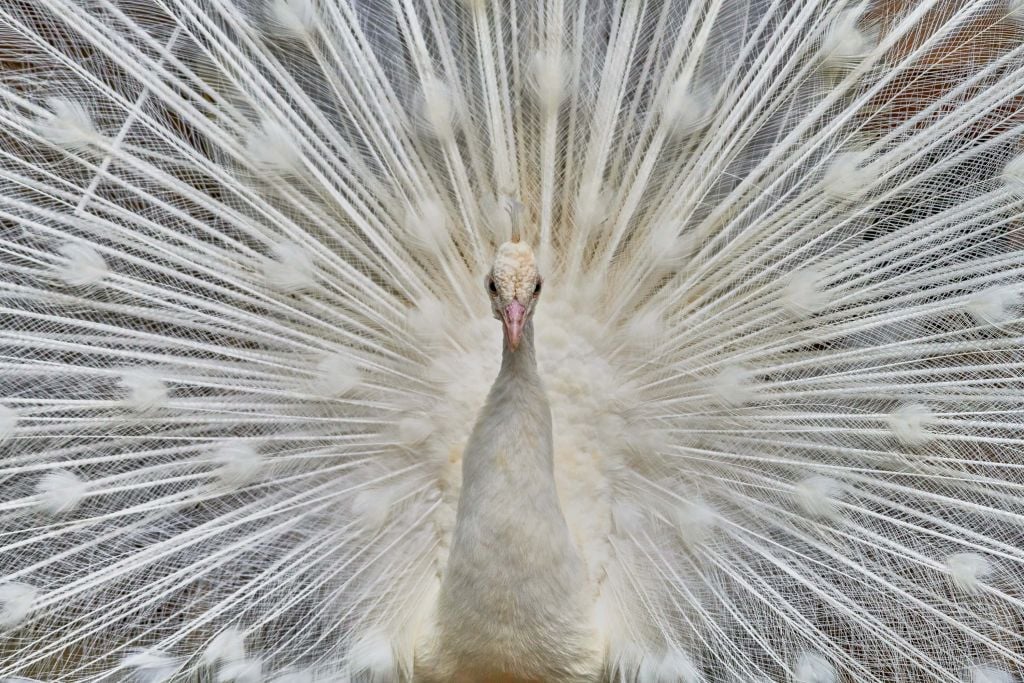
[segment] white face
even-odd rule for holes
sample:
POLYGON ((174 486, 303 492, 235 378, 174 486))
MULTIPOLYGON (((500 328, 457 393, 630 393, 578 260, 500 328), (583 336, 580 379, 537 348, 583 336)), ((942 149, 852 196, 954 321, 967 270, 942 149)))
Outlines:
POLYGON ((506 339, 511 350, 515 351, 520 342, 523 329, 532 316, 542 288, 542 279, 538 273, 533 252, 524 242, 506 242, 500 246, 490 273, 485 281, 494 317, 502 321, 506 339))

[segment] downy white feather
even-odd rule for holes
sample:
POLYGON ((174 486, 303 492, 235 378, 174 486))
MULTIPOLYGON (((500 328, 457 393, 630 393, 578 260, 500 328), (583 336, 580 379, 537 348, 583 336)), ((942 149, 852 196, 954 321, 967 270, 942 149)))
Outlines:
POLYGON ((182 662, 178 659, 158 650, 152 649, 134 651, 123 658, 123 666, 131 671, 130 680, 136 683, 163 683, 171 679, 181 667, 182 662))
POLYGON ((945 559, 946 568, 954 585, 961 590, 968 593, 975 593, 979 592, 982 580, 988 577, 992 572, 992 566, 988 559, 977 553, 955 553, 945 559))
POLYGON ((967 681, 964 683, 1014 683, 1020 679, 1004 669, 989 665, 975 665, 970 668, 967 681))
POLYGON ((13 436, 18 424, 18 414, 12 407, 0 403, 0 445, 13 436))
POLYGON ((60 515, 74 510, 85 496, 88 488, 87 483, 73 473, 65 470, 52 470, 41 477, 36 488, 39 508, 44 512, 51 515, 60 515))
POLYGON ((135 367, 124 371, 121 376, 119 384, 124 393, 123 403, 135 413, 145 413, 153 411, 165 405, 169 397, 169 391, 165 382, 154 368, 140 367, 135 367))
POLYGON ((57 270, 58 276, 71 287, 89 287, 100 283, 107 274, 108 270, 107 265, 101 254, 94 247, 87 243, 75 242, 68 242, 58 248, 59 253, 67 260, 57 270))
POLYGON ((5 582, 0 584, 0 629, 11 629, 24 622, 35 606, 38 596, 38 589, 28 584, 20 582, 5 582))
POLYGON ((245 635, 238 627, 228 627, 216 635, 207 645, 203 653, 203 663, 208 666, 215 667, 222 664, 242 661, 246 659, 245 635))
POLYGON ((794 683, 837 683, 837 675, 833 665, 818 653, 810 652, 804 652, 799 655, 796 662, 794 673, 794 683))

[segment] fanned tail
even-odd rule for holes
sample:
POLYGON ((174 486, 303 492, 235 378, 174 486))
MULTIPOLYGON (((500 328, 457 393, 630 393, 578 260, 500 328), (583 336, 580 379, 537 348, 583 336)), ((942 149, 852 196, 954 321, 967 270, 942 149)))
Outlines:
POLYGON ((609 639, 608 677, 626 681, 1003 681, 1022 667, 1021 420, 1024 15, 1019 2, 740 0, 506 3, 175 0, 8 0, 0 9, 0 514, 0 675, 57 680, 406 680, 419 624, 443 570, 458 496, 460 451, 495 371, 497 337, 479 289, 488 259, 516 222, 540 254, 547 292, 537 320, 540 365, 553 405, 559 492, 596 588, 609 639))

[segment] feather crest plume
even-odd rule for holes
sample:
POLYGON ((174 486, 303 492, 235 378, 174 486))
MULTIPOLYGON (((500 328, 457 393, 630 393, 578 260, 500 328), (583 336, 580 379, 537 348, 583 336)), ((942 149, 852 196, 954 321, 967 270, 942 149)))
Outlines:
POLYGON ((1021 3, 1002 0, 546 0, 536 3, 336 0, 8 0, 0 6, 0 655, 0 680, 407 681, 420 622, 445 570, 459 494, 461 452, 499 364, 500 337, 481 285, 496 247, 513 236, 534 246, 546 284, 535 343, 555 422, 555 482, 607 631, 606 680, 803 682, 1018 681, 1024 666, 1022 294, 1024 290, 1024 24, 1021 3))

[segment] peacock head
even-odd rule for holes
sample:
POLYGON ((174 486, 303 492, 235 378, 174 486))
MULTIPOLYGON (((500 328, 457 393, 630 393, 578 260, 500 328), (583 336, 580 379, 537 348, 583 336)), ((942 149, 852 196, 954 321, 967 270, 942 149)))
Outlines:
POLYGON ((492 267, 484 282, 489 296, 494 317, 502 322, 505 336, 510 350, 515 351, 521 342, 523 331, 532 316, 542 288, 542 279, 538 271, 533 251, 525 242, 514 238, 499 247, 492 267))

